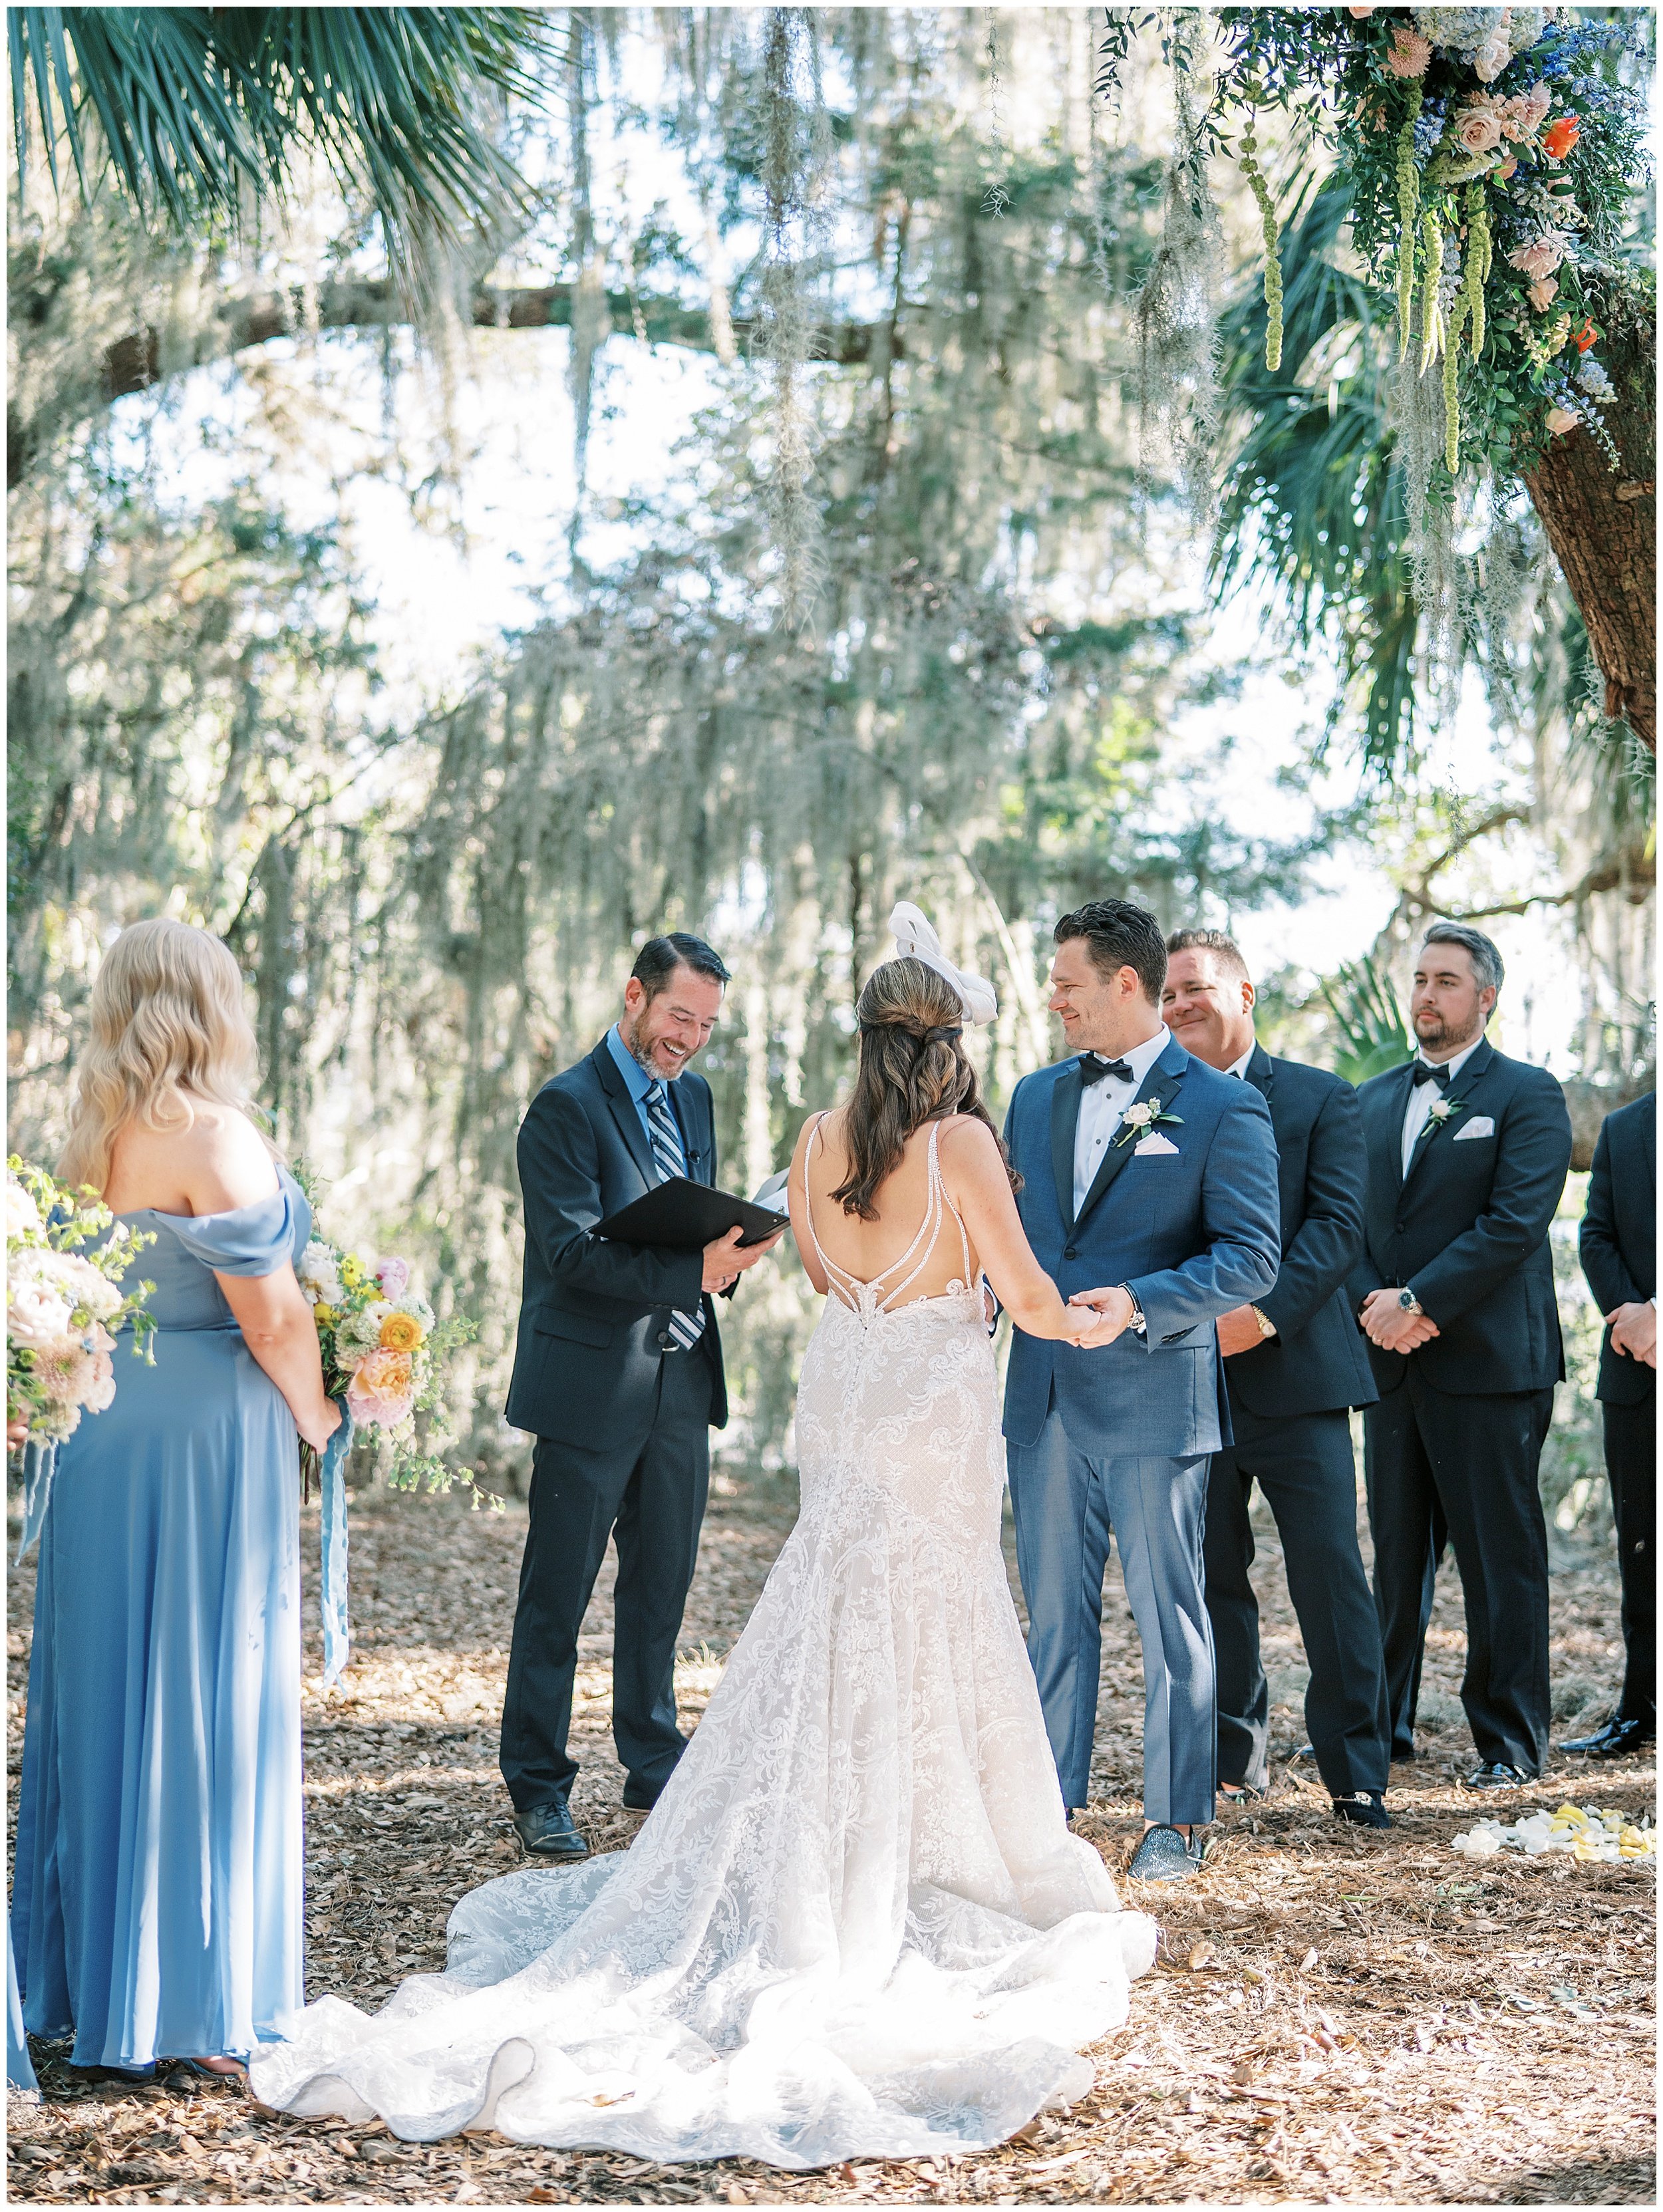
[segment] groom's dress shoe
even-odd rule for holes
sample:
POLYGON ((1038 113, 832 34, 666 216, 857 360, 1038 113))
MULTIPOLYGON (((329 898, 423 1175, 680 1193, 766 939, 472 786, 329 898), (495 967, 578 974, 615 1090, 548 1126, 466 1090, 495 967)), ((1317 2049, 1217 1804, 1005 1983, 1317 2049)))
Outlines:
POLYGON ((525 1850, 533 1856, 563 1861, 576 1861, 588 1856, 588 1844, 574 1824, 565 1802, 557 1801, 514 1814, 514 1824, 525 1850))
POLYGON ((1520 1768, 1506 1763, 1492 1761, 1487 1762, 1465 1778, 1465 1786, 1475 1789, 1511 1789, 1528 1786, 1538 1778, 1520 1768))
POLYGON ((1656 1724, 1652 1721, 1614 1716, 1593 1735, 1565 1742, 1560 1747, 1563 1753, 1583 1754, 1602 1759, 1615 1759, 1630 1755, 1654 1740, 1656 1724))
POLYGON ((1391 1828, 1392 1821, 1383 1805, 1383 1792, 1361 1790, 1348 1796, 1332 1798, 1334 1815, 1343 1821, 1377 1830, 1391 1828))
POLYGON ((1187 1840, 1178 1827, 1162 1822, 1148 1828, 1136 1848, 1128 1869, 1129 1879, 1142 1881, 1179 1881, 1190 1879, 1201 1866, 1205 1852, 1205 1839, 1197 1835, 1187 1840))

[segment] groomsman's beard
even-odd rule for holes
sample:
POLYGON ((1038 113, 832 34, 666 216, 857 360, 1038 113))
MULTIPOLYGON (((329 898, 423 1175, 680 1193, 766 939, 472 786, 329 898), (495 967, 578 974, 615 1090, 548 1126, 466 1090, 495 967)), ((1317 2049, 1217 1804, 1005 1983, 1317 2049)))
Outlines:
POLYGON ((1442 1018, 1435 1014, 1431 1018, 1434 1025, 1429 1030, 1422 1025, 1428 1017, 1416 1017, 1412 1024, 1419 1048, 1423 1053, 1438 1053, 1452 1058, 1476 1041, 1483 1034, 1483 1022, 1482 1018, 1467 1034, 1454 1036, 1442 1018))

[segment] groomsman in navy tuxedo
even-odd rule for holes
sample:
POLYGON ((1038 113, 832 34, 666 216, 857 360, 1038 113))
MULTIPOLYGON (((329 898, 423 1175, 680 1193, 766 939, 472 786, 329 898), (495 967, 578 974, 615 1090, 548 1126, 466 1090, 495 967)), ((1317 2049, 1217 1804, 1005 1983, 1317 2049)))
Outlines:
POLYGON ((1562 1749, 1605 1759, 1623 1757, 1655 1741, 1655 1541, 1657 1322, 1656 1309, 1657 1108, 1654 1091, 1606 1117, 1597 1142, 1580 1246, 1583 1269, 1606 1322, 1596 1391, 1603 1410, 1605 1455, 1613 1504, 1622 1588, 1622 1621, 1626 1661, 1622 1695, 1612 1717, 1595 1735, 1565 1743, 1562 1749))
POLYGON ((1274 1513, 1310 1673, 1304 1711, 1315 1762, 1339 1817, 1361 1826, 1388 1827, 1389 1735, 1380 1624, 1358 1547, 1356 1481, 1349 1411, 1378 1399, 1365 1346, 1346 1302, 1345 1283, 1362 1249, 1367 1175, 1358 1101, 1353 1087, 1332 1073, 1267 1054, 1254 1035, 1254 988, 1240 949, 1222 932, 1193 929, 1172 934, 1163 1008, 1172 1034, 1193 1056, 1253 1087, 1267 1102, 1277 1150, 1282 1256, 1277 1282, 1260 1299, 1221 1316, 1217 1325, 1234 1438, 1211 1458, 1205 1522, 1206 1599, 1216 1650, 1220 1793, 1227 1797, 1262 1795, 1267 1786, 1268 1687, 1261 1661, 1258 1607, 1248 1571, 1255 1553, 1248 1505, 1256 1481, 1274 1513))
POLYGON ((1572 1137, 1564 1096, 1551 1075, 1497 1053, 1483 1035, 1504 979, 1501 955, 1488 936, 1464 924, 1438 923, 1428 931, 1415 965, 1409 1012, 1419 1049, 1410 1061, 1365 1084, 1359 1093, 1369 1167, 1365 1249, 1351 1273, 1349 1298, 1368 1338, 1380 1401, 1365 1412, 1365 1471, 1395 1759, 1410 1759, 1424 1644, 1439 1562, 1452 1546, 1462 1582, 1468 1638, 1461 1697, 1481 1763, 1468 1779, 1473 1787, 1517 1787, 1538 1775, 1550 1741, 1548 1547, 1537 1474, 1563 1359, 1548 1235, 1569 1170, 1572 1137))

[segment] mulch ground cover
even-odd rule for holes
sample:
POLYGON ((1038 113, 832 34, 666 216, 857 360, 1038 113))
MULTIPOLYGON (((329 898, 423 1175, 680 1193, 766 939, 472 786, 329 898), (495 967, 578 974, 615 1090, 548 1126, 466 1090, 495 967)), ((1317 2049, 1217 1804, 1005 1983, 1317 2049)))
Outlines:
MULTIPOLYGON (((1097 2048, 1094 2094, 993 2153, 923 2161, 862 2161, 796 2177, 740 2160, 667 2168, 629 2157, 527 2149, 493 2135, 425 2146, 400 2143, 382 2127, 269 2117, 237 2085, 88 2080, 38 2047, 43 2101, 9 2101, 9 2196, 30 2203, 1654 2203, 1654 1880, 1648 1872, 1508 1856, 1471 1863, 1447 1846, 1475 1818, 1572 1802, 1654 1812, 1655 1773, 1641 1760, 1596 1768, 1557 1756, 1540 1784, 1480 1802, 1459 1784, 1471 1753, 1455 1696, 1464 1646, 1453 1569, 1442 1577, 1429 1639, 1422 1758, 1394 1771, 1389 1834, 1343 1828, 1300 1760, 1301 1661, 1272 1528, 1265 1526, 1257 1568, 1274 1706, 1272 1795, 1220 1822, 1204 1870, 1191 1886, 1135 1896, 1162 1925, 1160 1963, 1135 1989, 1128 2026, 1097 2048)), ((447 1912, 463 1891, 521 1863, 494 1759, 524 1514, 362 1491, 352 1501, 354 1662, 338 1692, 321 1698, 315 1635, 307 1657, 308 1989, 375 2007, 404 1974, 441 1966, 447 1912)), ((793 1485, 716 1477, 679 1672, 685 1717, 697 1719, 795 1510, 793 1485)), ((1553 1586, 1556 1734, 1602 1716, 1620 1669, 1614 1565, 1607 1547, 1562 1553, 1553 1586)), ((1117 1577, 1109 1593, 1097 1768, 1087 1834, 1118 1873, 1135 1845, 1142 1683, 1138 1650, 1117 1577)), ((596 1850, 626 1848, 635 1832, 609 1738, 610 1571, 587 1624, 576 1709, 576 1814, 596 1850)), ((9 1769, 19 1760, 33 1576, 11 1576, 9 1769)))

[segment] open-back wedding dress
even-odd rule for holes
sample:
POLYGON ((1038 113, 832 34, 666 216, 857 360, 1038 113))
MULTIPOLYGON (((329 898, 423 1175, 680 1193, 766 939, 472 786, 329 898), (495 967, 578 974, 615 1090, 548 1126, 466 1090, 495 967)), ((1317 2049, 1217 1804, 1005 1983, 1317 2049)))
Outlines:
POLYGON ((1001 1552, 1002 1463, 993 1358, 962 1224, 946 1197, 931 1128, 926 1218, 907 1253, 874 1283, 861 1283, 821 1255, 832 1289, 802 1364, 797 1417, 802 1509, 681 1763, 630 1849, 567 1870, 528 1869, 486 1883, 454 1909, 446 1973, 409 1978, 375 2017, 328 1996, 292 2016, 251 2067, 255 2096, 296 2113, 381 2114, 399 2136, 423 2140, 484 2126, 529 2143, 615 2148, 662 2161, 745 2155, 786 2168, 991 2147, 1051 2101, 1084 2094, 1094 2069, 1076 2053, 1126 2017, 1129 1982, 1153 1961, 1154 1923, 1124 1911, 1098 1855, 1069 1830, 1001 1552), (949 1219, 958 1226, 964 1271, 940 1296, 905 1297, 923 1275, 949 1219))

